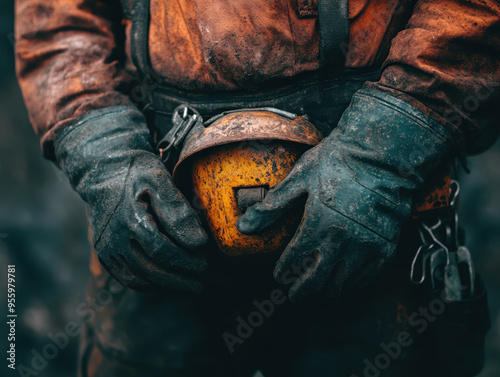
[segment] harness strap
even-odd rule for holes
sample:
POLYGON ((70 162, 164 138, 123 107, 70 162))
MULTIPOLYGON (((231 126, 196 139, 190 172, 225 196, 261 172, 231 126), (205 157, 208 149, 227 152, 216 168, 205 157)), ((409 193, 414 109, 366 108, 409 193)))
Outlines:
POLYGON ((149 22, 149 18, 150 0, 134 0, 130 14, 132 23, 131 30, 131 36, 130 34, 131 42, 132 60, 138 71, 139 77, 144 78, 149 74, 149 51, 148 44, 149 22))
POLYGON ((349 25, 348 0, 318 0, 318 15, 320 38, 320 63, 326 75, 340 75, 343 71, 347 52, 347 48, 349 40, 349 25))

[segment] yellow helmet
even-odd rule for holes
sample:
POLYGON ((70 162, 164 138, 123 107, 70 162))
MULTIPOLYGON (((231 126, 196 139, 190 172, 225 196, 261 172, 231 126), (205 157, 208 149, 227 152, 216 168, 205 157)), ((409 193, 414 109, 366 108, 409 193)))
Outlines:
POLYGON ((263 199, 267 191, 281 181, 288 173, 300 155, 306 150, 319 143, 322 137, 318 130, 303 117, 271 108, 237 110, 223 113, 194 128, 187 137, 173 173, 178 185, 186 196, 194 195, 203 212, 203 216, 220 250, 228 256, 237 256, 270 253, 282 251, 292 236, 301 218, 300 211, 272 228, 258 235, 244 235, 236 229, 236 220, 247 207, 263 199))

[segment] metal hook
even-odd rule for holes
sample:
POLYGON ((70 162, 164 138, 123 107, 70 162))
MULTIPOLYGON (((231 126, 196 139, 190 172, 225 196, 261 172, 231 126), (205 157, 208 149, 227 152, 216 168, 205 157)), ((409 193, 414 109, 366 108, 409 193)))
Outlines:
POLYGON ((444 245, 441 241, 439 241, 431 228, 429 227, 424 223, 422 223, 423 228, 426 230, 431 237, 435 244, 439 245, 446 253, 447 255, 447 264, 449 264, 449 251, 448 247, 444 245))
POLYGON ((451 180, 450 186, 451 190, 450 197, 450 207, 452 207, 453 208, 458 197, 460 192, 460 186, 457 180, 451 180), (454 191, 453 188, 453 187, 455 187, 454 191))

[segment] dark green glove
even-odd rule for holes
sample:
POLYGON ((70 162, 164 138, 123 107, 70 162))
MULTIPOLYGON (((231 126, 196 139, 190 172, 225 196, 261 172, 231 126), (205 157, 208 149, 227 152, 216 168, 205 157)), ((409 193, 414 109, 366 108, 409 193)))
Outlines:
POLYGON ((276 265, 275 278, 283 283, 290 279, 290 272, 303 265, 306 259, 313 260, 308 269, 295 280, 289 291, 290 298, 295 302, 307 295, 320 293, 338 297, 344 285, 351 287, 365 285, 380 272, 394 254, 402 225, 410 216, 412 195, 422 184, 427 175, 448 155, 451 149, 450 136, 438 123, 404 102, 384 93, 363 88, 356 93, 349 108, 345 112, 337 128, 317 146, 304 154, 298 161, 288 176, 267 195, 264 201, 248 209, 237 221, 238 230, 246 234, 255 234, 270 226, 284 215, 293 205, 307 195, 305 212, 298 230, 276 265))
POLYGON ((143 290, 157 287, 173 289, 198 291, 202 288, 201 274, 206 268, 206 261, 197 249, 206 244, 208 238, 192 208, 175 186, 171 177, 161 160, 155 155, 148 140, 149 132, 143 114, 133 107, 121 106, 93 111, 62 130, 57 136, 55 143, 56 159, 60 167, 68 176, 72 185, 86 203, 95 246, 99 259, 108 272, 131 288, 143 290))

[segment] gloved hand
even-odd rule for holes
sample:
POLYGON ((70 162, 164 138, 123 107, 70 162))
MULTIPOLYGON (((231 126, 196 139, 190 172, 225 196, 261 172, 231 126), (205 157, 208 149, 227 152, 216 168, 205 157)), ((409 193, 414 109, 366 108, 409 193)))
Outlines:
POLYGON ((338 297, 345 286, 352 287, 365 285, 380 272, 394 254, 402 225, 410 217, 412 193, 419 188, 426 177, 451 151, 450 135, 435 121, 404 102, 382 92, 364 89, 356 93, 349 108, 345 112, 336 129, 318 145, 303 155, 286 178, 266 195, 263 201, 247 209, 237 222, 238 229, 244 234, 255 234, 269 227, 305 196, 307 196, 303 218, 296 233, 277 263, 274 273, 275 279, 283 283, 293 280, 291 272, 304 265, 307 258, 311 260, 307 269, 292 284, 289 291, 291 301, 298 301, 306 295, 321 294, 338 297))
POLYGON ((199 250, 209 240, 199 220, 187 201, 177 189, 163 163, 154 153, 148 140, 149 132, 143 114, 133 107, 117 106, 93 111, 62 130, 57 136, 55 142, 56 159, 59 166, 68 176, 73 187, 87 204, 94 245, 99 259, 108 272, 130 288, 144 290, 158 287, 178 290, 199 291, 202 287, 201 273, 206 269, 206 262, 199 250))

